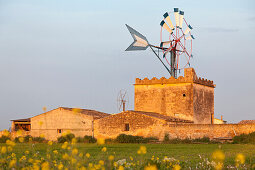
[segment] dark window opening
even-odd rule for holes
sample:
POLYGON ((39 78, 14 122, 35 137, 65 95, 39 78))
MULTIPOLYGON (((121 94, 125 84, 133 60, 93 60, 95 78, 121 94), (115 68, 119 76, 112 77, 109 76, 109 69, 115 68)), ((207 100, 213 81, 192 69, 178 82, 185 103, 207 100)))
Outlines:
POLYGON ((57 133, 62 133, 62 129, 57 129, 57 133))
POLYGON ((15 124, 15 131, 22 130, 26 131, 30 131, 31 127, 31 125, 29 124, 15 124))
POLYGON ((125 131, 129 131, 129 124, 125 124, 125 131))
POLYGON ((183 97, 186 97, 186 94, 184 92, 183 97))

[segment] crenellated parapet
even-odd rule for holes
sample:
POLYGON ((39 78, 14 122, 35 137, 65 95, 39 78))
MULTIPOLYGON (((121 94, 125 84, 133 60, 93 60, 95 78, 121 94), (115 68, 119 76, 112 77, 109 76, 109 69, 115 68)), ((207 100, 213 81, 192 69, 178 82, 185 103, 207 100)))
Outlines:
POLYGON ((135 83, 135 85, 144 85, 161 84, 170 84, 187 83, 194 83, 203 85, 211 87, 215 87, 215 84, 214 86, 213 81, 198 77, 197 76, 194 69, 192 68, 186 68, 184 71, 184 78, 183 76, 179 76, 178 78, 171 77, 167 79, 168 78, 162 77, 159 79, 155 77, 151 78, 153 79, 148 79, 147 77, 143 79, 136 78, 135 83))

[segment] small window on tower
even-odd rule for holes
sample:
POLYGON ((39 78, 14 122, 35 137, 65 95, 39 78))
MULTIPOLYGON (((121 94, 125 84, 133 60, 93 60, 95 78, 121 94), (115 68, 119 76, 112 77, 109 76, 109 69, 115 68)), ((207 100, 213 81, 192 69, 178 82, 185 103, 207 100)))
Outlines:
POLYGON ((129 131, 129 124, 125 124, 125 131, 129 131))
POLYGON ((186 94, 184 92, 183 97, 186 97, 186 94))
POLYGON ((62 129, 57 129, 57 133, 62 133, 62 129))

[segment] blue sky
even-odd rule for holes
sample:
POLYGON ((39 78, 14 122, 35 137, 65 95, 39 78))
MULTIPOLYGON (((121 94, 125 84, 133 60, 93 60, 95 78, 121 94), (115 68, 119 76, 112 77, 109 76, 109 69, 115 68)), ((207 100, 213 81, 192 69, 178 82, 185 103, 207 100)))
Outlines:
POLYGON ((0 87, 0 129, 9 128, 11 119, 24 118, 33 116, 42 113, 42 109, 45 105, 50 110, 61 106, 93 109, 109 113, 117 113, 117 94, 122 89, 128 90, 129 100, 128 109, 133 109, 134 90, 133 85, 135 78, 169 77, 166 71, 151 51, 124 52, 133 40, 124 24, 129 24, 147 37, 154 45, 159 43, 160 28, 159 24, 162 19, 162 15, 167 11, 172 11, 175 6, 185 11, 185 17, 193 27, 192 33, 196 38, 193 45, 194 55, 191 66, 195 68, 197 75, 214 81, 216 85, 215 94, 215 114, 217 118, 221 115, 229 122, 237 122, 244 119, 254 119, 255 92, 254 87, 255 81, 254 76, 255 70, 254 65, 255 59, 254 50, 255 24, 255 1, 248 0, 205 1, 201 0, 187 1, 182 0, 166 1, 124 1, 110 0, 106 1, 62 0, 46 0, 42 1, 32 0, 0 0, 0 76, 1 80, 0 87))

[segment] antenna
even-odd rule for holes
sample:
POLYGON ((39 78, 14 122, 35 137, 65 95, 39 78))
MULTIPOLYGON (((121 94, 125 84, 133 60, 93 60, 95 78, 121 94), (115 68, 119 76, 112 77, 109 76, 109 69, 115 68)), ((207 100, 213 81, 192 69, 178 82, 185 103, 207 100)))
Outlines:
POLYGON ((134 40, 134 41, 125 51, 146 50, 149 46, 151 49, 166 69, 173 77, 177 78, 177 70, 181 70, 187 67, 190 67, 190 59, 193 57, 192 52, 192 40, 195 39, 191 32, 192 28, 187 22, 184 17, 184 11, 180 11, 179 8, 174 8, 173 12, 167 12, 163 15, 164 19, 160 23, 161 28, 160 35, 160 41, 161 41, 159 46, 151 45, 146 38, 146 37, 141 34, 132 28, 130 26, 126 25, 134 40), (154 49, 158 49, 161 53, 161 55, 157 54, 154 49), (170 17, 174 18, 175 23, 174 25, 170 17), (168 39, 163 41, 163 37, 168 39), (162 61, 161 58, 165 59, 165 62, 162 61), (168 59, 168 55, 170 56, 168 59))
POLYGON ((127 91, 122 89, 122 90, 119 91, 117 99, 117 106, 119 111, 125 111, 129 101, 128 98, 127 91))

